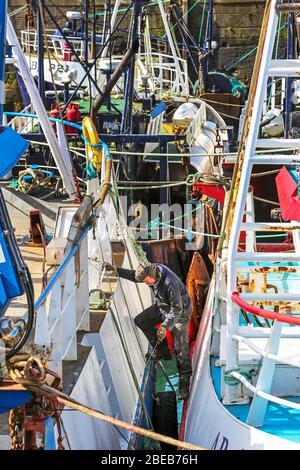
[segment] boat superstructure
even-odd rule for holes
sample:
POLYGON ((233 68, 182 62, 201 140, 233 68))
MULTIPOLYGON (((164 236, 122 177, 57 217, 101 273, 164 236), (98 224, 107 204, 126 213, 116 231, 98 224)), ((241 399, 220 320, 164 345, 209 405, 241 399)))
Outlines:
POLYGON ((287 119, 285 133, 281 138, 266 138, 261 135, 262 116, 270 82, 285 80, 286 110, 290 109, 291 88, 299 73, 299 60, 293 57, 289 49, 287 58, 274 58, 274 47, 279 15, 288 12, 291 18, 298 11, 299 5, 285 2, 267 1, 258 50, 239 147, 232 178, 231 192, 225 196, 223 226, 218 247, 215 269, 196 341, 194 353, 194 373, 191 396, 186 416, 185 439, 212 449, 299 449, 299 324, 299 251, 298 184, 297 169, 299 165, 299 140, 291 137, 287 119), (256 182, 259 177, 270 177, 268 197, 258 197, 260 185, 256 182), (269 205, 271 197, 278 207, 275 211, 259 211, 261 201, 269 205))
MULTIPOLYGON (((30 151, 22 161, 24 167, 18 176, 18 190, 4 191, 6 202, 12 210, 19 209, 23 230, 27 219, 24 214, 30 207, 35 209, 30 215, 32 241, 37 234, 43 250, 40 269, 35 276, 43 281, 42 293, 35 296, 35 321, 25 358, 35 362, 36 383, 40 388, 50 386, 59 404, 67 407, 61 414, 43 415, 43 404, 39 409, 43 417, 39 430, 44 449, 55 449, 63 436, 60 428, 64 425, 66 440, 63 445, 72 449, 140 449, 144 444, 138 436, 145 428, 150 434, 154 427, 152 420, 153 364, 144 358, 149 346, 134 323, 134 317, 152 302, 146 285, 136 285, 113 276, 102 267, 102 261, 132 269, 146 260, 140 241, 150 231, 153 239, 143 247, 154 257, 175 249, 176 256, 168 255, 172 262, 178 259, 177 247, 183 245, 188 234, 190 243, 196 237, 196 249, 204 243, 204 211, 213 212, 209 198, 202 203, 199 193, 192 205, 188 202, 188 190, 193 184, 185 176, 190 173, 200 186, 205 186, 202 173, 218 171, 216 162, 212 159, 216 146, 223 151, 228 149, 228 130, 223 119, 208 103, 190 96, 186 72, 186 61, 178 57, 170 35, 171 55, 157 55, 149 49, 142 53, 133 48, 142 1, 134 4, 130 47, 126 63, 123 56, 103 88, 94 78, 94 86, 100 90, 90 110, 80 113, 83 122, 69 122, 60 110, 72 97, 57 103, 58 116, 49 118, 44 107, 40 75, 38 88, 11 22, 8 18, 7 38, 10 48, 7 60, 18 69, 30 101, 22 113, 7 113, 6 130, 29 140, 33 148, 46 147, 54 162, 53 174, 44 173, 48 183, 56 174, 61 180, 60 190, 37 183, 42 170, 51 171, 49 163, 38 168, 28 164, 30 151), (154 220, 139 219, 138 213, 141 203, 135 191, 137 174, 141 180, 143 196, 150 193, 159 208, 154 220), (178 197, 180 209, 186 201, 186 213, 180 214, 179 219, 185 218, 186 227, 172 226, 173 214, 165 209, 178 197), (69 408, 76 405, 75 400, 101 412, 111 421, 95 421, 94 416, 82 414, 80 410, 69 412, 69 408), (111 93, 115 85, 122 86, 122 96, 117 107, 111 93), (78 152, 85 172, 76 176, 74 156, 78 152), (198 234, 195 204, 201 217, 201 230, 198 234), (124 198, 133 203, 129 211, 123 211, 124 198), (41 215, 47 219, 46 227, 52 234, 44 233, 41 215), (44 376, 42 364, 46 362, 48 366, 44 376), (46 193, 39 196, 45 187, 46 193)), ((7 365, 18 385, 5 378, 0 390, 2 412, 9 407, 23 413, 22 405, 31 401, 35 392, 31 376, 21 377, 14 373, 16 366, 7 365)), ((2 316, 7 322, 5 333, 11 340, 11 327, 27 315, 13 306, 2 316)), ((31 432, 30 423, 37 418, 27 412, 23 432, 31 432)), ((13 341, 2 348, 16 354, 13 341)), ((33 447, 38 443, 33 439, 25 445, 33 447)), ((184 255, 184 261, 183 265, 189 265, 189 257, 184 255)), ((91 77, 88 65, 83 72, 91 77)), ((164 25, 167 20, 162 12, 164 25)))
MULTIPOLYGON (((42 76, 48 84, 54 83, 62 88, 67 84, 72 89, 80 88, 83 92, 91 92, 94 98, 97 92, 95 84, 101 89, 121 61, 128 47, 128 28, 126 22, 130 13, 134 10, 133 3, 122 9, 121 1, 117 1, 113 6, 105 5, 101 16, 106 15, 103 21, 103 30, 101 34, 96 32, 89 22, 90 12, 86 13, 86 5, 81 12, 67 12, 66 16, 67 22, 64 28, 59 25, 45 1, 41 4, 50 18, 56 24, 56 29, 39 31, 30 27, 20 32, 20 43, 30 70, 32 74, 37 80, 43 68, 42 76), (90 89, 91 77, 87 72, 90 68, 95 82, 90 89)), ((154 94, 161 97, 170 91, 172 95, 188 94, 189 83, 188 78, 187 60, 179 56, 175 48, 175 44, 168 24, 162 2, 159 0, 157 3, 165 30, 165 34, 170 48, 170 53, 161 51, 159 40, 153 44, 150 33, 149 16, 146 16, 145 25, 139 27, 139 39, 140 43, 135 64, 135 90, 142 96, 145 91, 150 95, 154 94)), ((113 89, 114 95, 120 95, 124 86, 124 80, 122 76, 113 89)), ((146 8, 147 2, 138 2, 139 13, 146 8)), ((94 18, 94 24, 97 18, 101 17, 99 10, 94 18)), ((40 12, 37 8, 38 22, 40 17, 40 12)))

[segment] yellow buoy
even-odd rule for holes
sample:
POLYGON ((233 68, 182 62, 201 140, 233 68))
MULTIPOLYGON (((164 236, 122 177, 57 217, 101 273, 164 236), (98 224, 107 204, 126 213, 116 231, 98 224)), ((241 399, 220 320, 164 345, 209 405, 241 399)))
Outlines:
MULTIPOLYGON (((94 123, 90 117, 84 117, 82 122, 83 134, 86 140, 92 144, 100 144, 100 140, 94 123)), ((102 161, 102 151, 101 147, 95 147, 86 143, 86 153, 87 161, 92 164, 97 171, 101 171, 102 161)))

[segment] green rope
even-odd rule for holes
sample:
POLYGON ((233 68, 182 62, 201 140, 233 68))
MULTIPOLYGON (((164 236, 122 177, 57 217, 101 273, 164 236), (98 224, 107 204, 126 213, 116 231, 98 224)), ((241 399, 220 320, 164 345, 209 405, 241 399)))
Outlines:
MULTIPOLYGON (((199 204, 198 206, 190 211, 187 212, 182 215, 172 219, 168 220, 166 223, 174 222, 176 221, 184 218, 191 214, 200 209, 201 206, 199 204)), ((156 228, 160 226, 161 224, 160 219, 161 218, 157 217, 153 219, 147 224, 147 228, 156 228)))
POLYGON ((281 234, 265 235, 256 235, 256 238, 273 238, 287 236, 287 233, 283 233, 281 234))
POLYGON ((81 166, 81 167, 83 170, 83 179, 85 179, 89 181, 97 177, 97 172, 95 169, 95 168, 91 162, 84 162, 81 166))
POLYGON ((146 264, 148 261, 146 252, 143 249, 141 245, 136 242, 136 240, 132 239, 131 239, 133 243, 135 251, 137 255, 139 260, 142 264, 146 264))
POLYGON ((225 371, 224 370, 224 374, 223 379, 225 384, 231 386, 235 386, 240 384, 241 383, 240 380, 239 380, 232 376, 232 372, 237 372, 243 376, 246 380, 251 381, 253 376, 251 372, 252 371, 243 371, 239 368, 234 368, 236 369, 232 369, 225 371))
POLYGON ((202 11, 202 15, 200 28, 198 42, 199 47, 201 46, 201 42, 203 27, 205 15, 206 4, 207 0, 204 0, 203 8, 202 11))
POLYGON ((90 309, 97 310, 107 310, 110 304, 106 297, 105 293, 100 289, 92 289, 89 294, 90 299, 89 301, 89 305, 90 309))
POLYGON ((148 188, 155 189, 173 187, 182 185, 186 185, 189 184, 185 181, 181 181, 183 182, 172 183, 168 183, 163 185, 152 185, 136 186, 128 185, 128 187, 124 186, 118 186, 118 189, 121 190, 130 190, 128 191, 137 190, 143 190, 148 188))
POLYGON ((198 181, 206 182, 212 184, 222 184, 222 181, 219 180, 212 177, 210 178, 205 178, 202 174, 197 172, 198 173, 190 174, 186 177, 186 180, 172 183, 168 183, 159 185, 155 185, 149 184, 145 182, 145 185, 141 186, 134 186, 129 184, 128 186, 118 186, 118 189, 123 190, 143 190, 148 188, 152 189, 156 189, 172 187, 184 185, 188 186, 192 186, 195 182, 200 182, 198 181))
MULTIPOLYGON (((183 18, 191 12, 194 8, 200 1, 201 0, 197 0, 187 11, 187 12, 182 15, 182 19, 183 18)), ((176 22, 170 29, 170 31, 172 31, 178 26, 178 22, 176 22)), ((161 37, 165 38, 168 36, 165 35, 161 37)))
POLYGON ((228 71, 233 67, 241 62, 249 56, 258 49, 258 46, 255 47, 239 59, 235 62, 226 68, 226 71, 228 71))
POLYGON ((172 228, 175 230, 182 231, 180 232, 188 233, 189 235, 193 234, 194 235, 199 235, 208 237, 213 238, 219 238, 220 236, 221 235, 217 235, 203 232, 198 232, 181 228, 168 224, 161 222, 161 224, 163 227, 172 228))
POLYGON ((280 37, 281 29, 282 13, 280 13, 279 18, 279 28, 277 32, 277 36, 275 52, 275 59, 279 58, 278 57, 279 47, 280 37))
MULTIPOLYGON (((147 4, 147 7, 157 6, 159 4, 156 2, 151 3, 147 4)), ((121 13, 126 11, 128 9, 124 8, 122 8, 117 10, 117 13, 121 13)), ((105 15, 105 12, 100 12, 95 15, 100 17, 105 15)), ((162 0, 162 3, 167 3, 170 1, 168 0, 162 0)), ((91 14, 90 12, 89 17, 93 17, 94 16, 92 12, 91 14)), ((128 10, 132 10, 133 7, 132 7, 128 10)))
MULTIPOLYGON (((239 59, 232 64, 226 68, 226 71, 228 71, 233 67, 241 62, 246 58, 249 56, 258 49, 258 46, 257 46, 254 48, 239 59)), ((277 32, 279 32, 287 27, 288 23, 287 21, 286 23, 277 30, 277 32)))
POLYGON ((10 180, 9 187, 15 188, 13 189, 18 189, 19 185, 19 183, 18 179, 13 179, 11 182, 10 180))

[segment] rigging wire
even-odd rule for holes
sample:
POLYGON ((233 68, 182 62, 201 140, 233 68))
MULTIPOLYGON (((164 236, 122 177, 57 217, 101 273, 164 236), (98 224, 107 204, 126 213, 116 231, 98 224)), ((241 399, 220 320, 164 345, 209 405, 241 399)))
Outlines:
MULTIPOLYGON (((237 65, 249 56, 253 54, 258 48, 258 46, 256 46, 236 61, 226 68, 226 71, 230 71, 229 70, 237 65)), ((277 32, 282 30, 286 28, 288 26, 288 22, 287 22, 277 30, 277 32)))
POLYGON ((202 35, 203 29, 204 20, 205 16, 205 12, 207 0, 204 0, 203 6, 202 9, 202 15, 200 29, 199 31, 198 44, 200 48, 202 35))
MULTIPOLYGON (((113 310, 109 307, 110 312, 123 348, 128 364, 137 392, 139 396, 140 402, 143 409, 148 426, 153 430, 153 426, 143 397, 138 382, 131 359, 124 332, 115 299, 114 298, 113 291, 108 273, 105 268, 105 272, 110 291, 111 291, 112 300, 115 306, 115 311, 118 318, 118 323, 116 320, 113 310)), ((132 321, 131 313, 129 308, 123 287, 121 282, 119 282, 121 289, 124 301, 126 305, 129 317, 132 321)), ((96 225, 96 230, 98 237, 101 254, 103 260, 105 259, 102 247, 100 240, 101 240, 98 228, 96 225)), ((113 251, 105 216, 103 212, 103 219, 105 223, 108 238, 112 253, 113 251)), ((143 354, 139 340, 135 328, 133 327, 134 332, 140 349, 142 354, 143 354)), ((113 256, 112 258, 115 270, 116 268, 113 256)))

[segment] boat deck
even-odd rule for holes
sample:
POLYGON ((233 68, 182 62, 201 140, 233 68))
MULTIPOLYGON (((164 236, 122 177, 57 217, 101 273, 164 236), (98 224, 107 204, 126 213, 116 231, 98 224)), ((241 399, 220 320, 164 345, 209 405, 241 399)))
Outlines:
MULTIPOLYGON (((299 292, 300 266, 298 262, 283 262, 273 263, 270 270, 270 264, 249 262, 239 264, 238 271, 239 282, 243 287, 243 292, 253 292, 257 293, 274 292, 286 294, 290 293, 295 294, 299 292)), ((264 423, 260 430, 300 444, 300 411, 292 408, 269 402, 264 423)), ((271 393, 295 403, 300 403, 300 389, 298 369, 293 366, 277 363, 271 393)), ((240 309, 239 323, 241 332, 248 331, 251 341, 257 348, 264 350, 267 344, 268 336, 272 322, 261 317, 257 318, 247 312, 249 323, 248 325, 245 316, 240 309), (257 334, 252 336, 251 331, 257 334)), ((284 323, 278 353, 282 357, 299 362, 300 352, 299 344, 300 340, 300 327, 284 323)), ((222 397, 222 369, 219 365, 225 365, 225 344, 226 326, 221 326, 221 335, 220 357, 211 357, 211 374, 215 390, 220 401, 222 397)), ((247 370, 252 367, 260 370, 261 360, 260 355, 243 342, 239 342, 239 364, 242 370, 247 370)), ((275 307, 282 313, 300 315, 300 302, 266 302, 256 302, 256 305, 274 311, 275 307)), ((251 396, 249 404, 233 405, 226 406, 226 409, 238 419, 246 423, 251 401, 251 396)))
MULTIPOLYGON (((30 196, 12 191, 3 190, 8 209, 15 232, 16 238, 24 260, 27 264, 33 280, 35 301, 38 299, 42 291, 43 266, 44 262, 44 250, 43 246, 33 244, 30 240, 29 225, 30 227, 29 211, 33 208, 38 208, 41 210, 46 232, 51 236, 54 231, 56 213, 59 205, 67 205, 60 200, 45 203, 30 196)), ((81 344, 84 333, 79 331, 77 334, 77 361, 63 361, 63 392, 70 394, 76 382, 78 375, 82 369, 89 354, 91 347, 87 346, 81 344)), ((26 312, 27 306, 26 295, 13 299, 8 308, 6 314, 13 318, 19 318, 26 312)), ((10 440, 8 422, 8 414, 0 414, 0 450, 10 450, 10 440)), ((106 314, 106 310, 90 310, 90 333, 99 332, 102 323, 106 314)), ((101 287, 108 299, 111 294, 111 288, 115 288, 117 279, 111 276, 109 280, 104 280, 101 287)), ((48 274, 48 280, 52 275, 55 269, 51 269, 48 274)), ((30 349, 30 337, 25 347, 30 349)), ((115 255, 117 259, 120 254, 116 252, 115 255)), ((48 267, 45 263, 45 268, 47 271, 48 267)))
MULTIPOLYGON (((266 414, 264 426, 259 427, 260 430, 297 443, 300 443, 300 411, 273 403, 269 403, 266 414)), ((215 390, 220 401, 221 401, 221 369, 218 365, 218 357, 211 357, 211 374, 215 390)), ((250 404, 243 404, 239 405, 234 405, 226 406, 226 409, 239 420, 245 423, 250 409, 250 404)), ((284 398, 295 403, 300 403, 300 397, 290 396, 284 398)))

